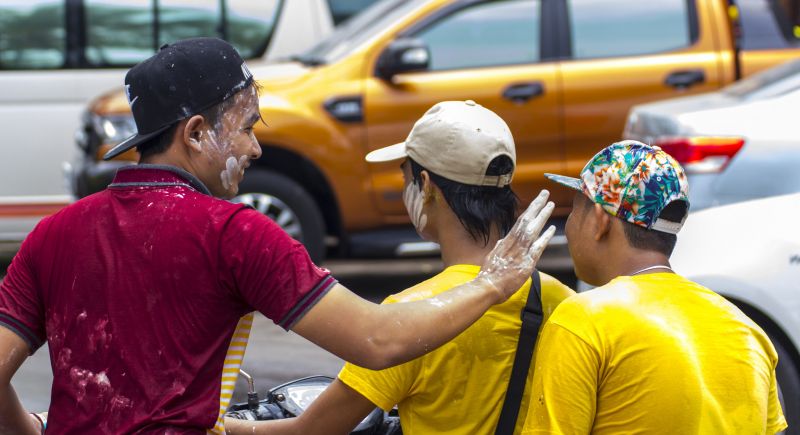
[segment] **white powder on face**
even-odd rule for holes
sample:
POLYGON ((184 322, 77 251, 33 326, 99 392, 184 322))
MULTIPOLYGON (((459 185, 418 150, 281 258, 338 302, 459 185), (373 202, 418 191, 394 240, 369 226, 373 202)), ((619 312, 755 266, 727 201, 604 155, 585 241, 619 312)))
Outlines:
POLYGON ((237 160, 235 157, 231 156, 226 160, 226 168, 220 174, 220 178, 224 188, 228 190, 233 187, 234 183, 238 183, 238 179, 242 177, 244 173, 245 165, 248 159, 248 156, 244 155, 237 160))
POLYGON ((418 233, 421 233, 425 228, 427 224, 427 216, 423 211, 423 198, 421 192, 413 182, 406 185, 403 194, 403 200, 410 218, 418 233))

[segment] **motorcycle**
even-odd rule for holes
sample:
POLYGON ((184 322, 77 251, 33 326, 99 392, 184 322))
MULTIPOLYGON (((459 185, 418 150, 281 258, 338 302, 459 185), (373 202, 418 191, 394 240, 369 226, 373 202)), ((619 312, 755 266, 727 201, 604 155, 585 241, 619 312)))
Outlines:
MULTIPOLYGON (((296 417, 303 413, 318 396, 333 382, 333 378, 325 376, 314 376, 298 379, 275 387, 268 391, 265 399, 260 399, 256 391, 254 379, 241 369, 239 374, 247 381, 248 387, 247 402, 234 404, 229 407, 226 417, 250 421, 258 421, 282 419, 296 417)), ((396 408, 388 413, 379 408, 375 408, 368 416, 361 421, 351 433, 353 435, 402 435, 402 430, 396 408)))

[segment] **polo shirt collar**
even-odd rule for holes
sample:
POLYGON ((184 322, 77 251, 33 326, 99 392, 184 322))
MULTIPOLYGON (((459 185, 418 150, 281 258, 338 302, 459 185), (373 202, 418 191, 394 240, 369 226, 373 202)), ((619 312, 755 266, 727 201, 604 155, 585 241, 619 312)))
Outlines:
POLYGON ((206 195, 213 196, 206 186, 196 177, 190 173, 177 167, 168 165, 142 164, 137 164, 123 167, 118 170, 113 181, 109 186, 110 188, 121 187, 158 187, 181 186, 188 187, 206 195))

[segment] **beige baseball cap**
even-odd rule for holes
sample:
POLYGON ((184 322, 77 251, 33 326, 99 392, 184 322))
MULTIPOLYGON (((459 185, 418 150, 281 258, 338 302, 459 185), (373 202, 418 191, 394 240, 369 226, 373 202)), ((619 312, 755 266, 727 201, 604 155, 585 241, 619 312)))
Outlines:
POLYGON ((465 101, 447 101, 438 103, 426 112, 414 125, 405 142, 393 145, 370 152, 366 157, 367 162, 386 162, 409 157, 433 173, 462 184, 503 187, 511 183, 514 172, 498 176, 485 175, 490 162, 498 156, 507 155, 516 166, 516 158, 514 141, 508 125, 496 114, 471 100, 465 101))

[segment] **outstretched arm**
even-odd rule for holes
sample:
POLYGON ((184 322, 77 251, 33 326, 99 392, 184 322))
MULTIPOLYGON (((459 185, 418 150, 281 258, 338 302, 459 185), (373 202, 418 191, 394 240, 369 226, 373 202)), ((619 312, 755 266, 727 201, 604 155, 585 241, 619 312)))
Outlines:
POLYGON ((325 435, 348 434, 377 406, 338 379, 337 378, 310 406, 307 411, 297 418, 259 422, 246 421, 227 418, 225 422, 226 433, 232 435, 248 435, 252 434, 287 435, 295 434, 300 435, 325 435))
POLYGON ((41 433, 41 428, 38 423, 22 406, 11 384, 11 379, 28 355, 29 348, 25 341, 16 334, 5 327, 0 326, 0 435, 37 435, 41 433))
POLYGON ((538 236, 553 210, 553 204, 547 201, 548 191, 543 191, 522 215, 506 237, 499 242, 487 257, 477 278, 430 299, 407 303, 379 305, 364 300, 338 284, 314 306, 293 328, 295 332, 345 360, 360 366, 376 370, 387 368, 416 358, 448 342, 468 327, 493 305, 504 302, 526 282, 554 231, 552 226, 540 238, 538 236))

